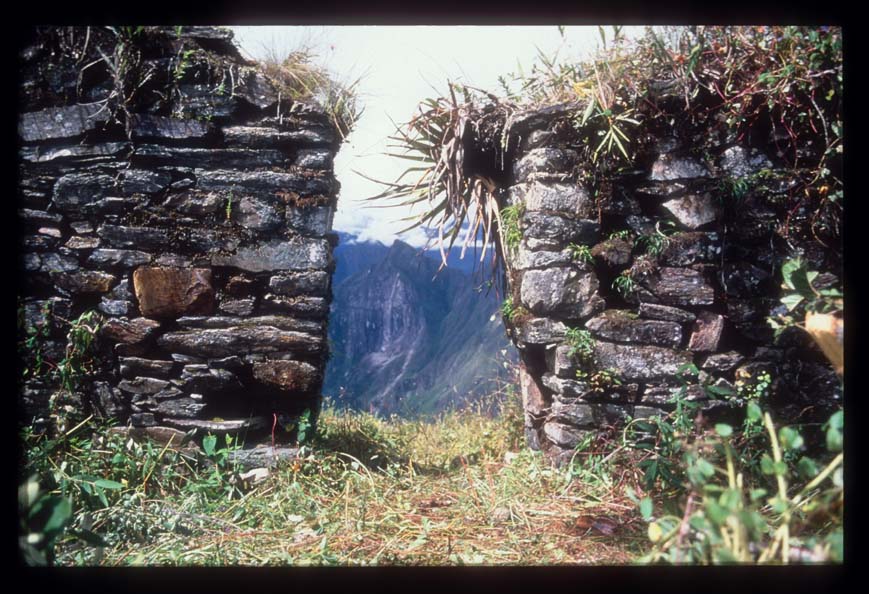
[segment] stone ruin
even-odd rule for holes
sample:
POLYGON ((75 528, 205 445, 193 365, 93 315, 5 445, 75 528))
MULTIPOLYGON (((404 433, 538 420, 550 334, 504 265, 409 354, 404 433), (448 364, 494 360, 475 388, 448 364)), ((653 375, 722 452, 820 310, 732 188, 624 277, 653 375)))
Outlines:
POLYGON ((520 382, 528 444, 558 460, 568 459, 574 447, 591 433, 624 425, 628 419, 649 417, 675 408, 674 395, 684 387, 686 400, 698 403, 706 418, 741 419, 739 391, 755 385, 763 372, 772 378, 767 401, 780 414, 800 421, 825 420, 842 396, 842 383, 808 334, 792 327, 776 339, 765 318, 786 311, 781 303, 781 263, 798 252, 818 274, 816 287, 841 287, 841 243, 828 250, 812 238, 784 240, 776 231, 789 214, 783 199, 795 184, 764 150, 727 139, 713 144, 705 161, 692 148, 698 141, 679 137, 676 128, 659 134, 646 162, 606 180, 593 190, 579 177, 578 156, 551 131, 577 108, 567 104, 517 116, 510 131, 516 148, 506 202, 519 208, 522 240, 514 254, 508 288, 515 310, 512 323, 505 319, 509 335, 521 354, 520 382), (748 193, 736 209, 725 182, 760 175, 772 181, 748 193), (629 240, 624 231, 640 236, 660 236, 657 255, 629 240), (575 331, 587 331, 584 358, 576 352, 575 331), (626 270, 635 282, 620 292, 613 283, 626 270), (585 259, 576 253, 582 245, 588 249, 585 259), (700 373, 685 376, 691 363, 700 373))
MULTIPOLYGON (((84 411, 142 427, 163 426, 183 430, 269 434, 276 425, 279 440, 293 437, 280 429, 308 410, 316 416, 327 355, 326 327, 331 295, 332 250, 338 238, 330 231, 339 188, 332 164, 340 142, 338 130, 324 108, 284 97, 258 65, 242 58, 228 30, 208 27, 118 28, 114 35, 104 27, 37 28, 20 56, 19 161, 18 208, 23 286, 19 295, 19 332, 42 335, 38 354, 43 369, 64 359, 70 322, 94 308, 104 320, 98 335, 95 368, 82 377, 76 392, 84 411)), ((21 421, 46 420, 55 386, 42 374, 30 373, 20 387, 21 421)), ((34 369, 36 352, 28 352, 22 364, 34 369)))
MULTIPOLYGON (((333 158, 340 144, 338 131, 323 108, 283 97, 258 66, 241 57, 228 31, 209 27, 148 28, 143 31, 72 28, 35 29, 31 44, 21 51, 18 212, 23 285, 19 297, 20 334, 41 336, 39 351, 22 354, 28 369, 62 361, 70 322, 93 308, 103 317, 94 369, 77 386, 83 410, 134 425, 265 435, 306 411, 317 412, 327 350, 326 331, 336 237, 330 230, 339 187, 333 173, 333 158)), ((576 105, 550 107, 512 119, 506 203, 519 207, 522 240, 511 260, 508 289, 517 312, 505 325, 521 357, 520 380, 528 445, 560 461, 589 434, 674 408, 673 398, 687 380, 686 396, 712 418, 738 411, 738 400, 721 396, 770 373, 769 402, 798 419, 818 418, 842 396, 838 377, 805 333, 787 331, 775 340, 765 317, 780 312, 780 263, 797 251, 819 274, 815 286, 841 286, 841 248, 826 249, 810 239, 782 239, 775 231, 787 216, 782 198, 794 188, 768 144, 704 137, 707 155, 697 154, 699 140, 674 129, 660 131, 649 159, 592 187, 581 177, 577 153, 559 140, 558 125, 575 113, 576 105), (762 173, 773 181, 748 194, 737 209, 727 199, 726 182, 762 173), (662 237, 655 254, 624 237, 627 230, 635 236, 662 237), (576 356, 576 330, 590 332, 585 360, 576 356), (630 269, 634 285, 618 292, 613 281, 630 269), (700 375, 686 379, 679 372, 694 363, 700 375), (591 258, 577 256, 585 245, 591 258)), ((41 374, 28 374, 20 387, 21 422, 46 420, 55 386, 41 374)))

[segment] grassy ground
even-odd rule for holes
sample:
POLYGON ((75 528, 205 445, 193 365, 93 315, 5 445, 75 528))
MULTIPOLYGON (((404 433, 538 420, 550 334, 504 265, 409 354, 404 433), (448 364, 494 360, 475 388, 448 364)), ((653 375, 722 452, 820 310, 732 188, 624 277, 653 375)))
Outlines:
POLYGON ((657 428, 654 448, 640 434, 600 435, 580 445, 570 463, 554 469, 542 454, 524 448, 521 409, 516 394, 503 394, 500 400, 501 415, 486 414, 485 407, 448 412, 429 420, 387 419, 325 407, 315 436, 298 457, 251 476, 230 462, 231 442, 211 436, 200 437, 201 449, 172 449, 147 442, 139 443, 86 419, 54 438, 24 432, 24 480, 19 491, 22 550, 28 563, 66 565, 524 565, 666 563, 813 563, 843 560, 842 412, 825 424, 827 453, 810 460, 799 433, 789 426, 776 431, 768 414, 751 409, 738 434, 723 424, 687 435, 694 426, 690 414, 635 424, 640 433, 657 428))
MULTIPOLYGON (((122 488, 104 490, 108 504, 77 512, 65 535, 57 539, 57 565, 172 565, 326 564, 326 565, 629 564, 646 546, 645 524, 624 494, 624 485, 637 483, 629 464, 619 476, 603 470, 601 456, 590 451, 580 454, 569 468, 553 469, 541 454, 520 448, 521 412, 514 407, 495 419, 476 411, 451 412, 429 421, 385 420, 362 414, 326 409, 320 419, 320 435, 300 459, 274 468, 254 486, 239 481, 236 473, 217 456, 210 474, 193 475, 182 455, 125 442, 120 437, 97 437, 68 443, 63 459, 66 461, 62 473, 70 494, 82 497, 80 479, 75 476, 111 476, 122 488), (103 547, 73 536, 83 528, 103 539, 103 547), (143 465, 123 474, 124 465, 143 465)), ((56 457, 55 474, 65 463, 56 457)))

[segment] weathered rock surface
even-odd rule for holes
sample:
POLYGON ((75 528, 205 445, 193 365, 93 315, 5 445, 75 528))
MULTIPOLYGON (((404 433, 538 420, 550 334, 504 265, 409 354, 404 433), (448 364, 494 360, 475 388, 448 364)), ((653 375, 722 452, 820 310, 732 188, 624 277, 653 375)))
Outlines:
POLYGON ((293 193, 303 196, 330 196, 335 194, 338 189, 337 181, 331 176, 290 172, 261 171, 257 172, 241 172, 233 170, 216 170, 196 169, 197 188, 208 191, 234 192, 238 194, 245 194, 276 197, 276 192, 293 193))
MULTIPOLYGON (((259 66, 246 60, 232 42, 232 31, 207 27, 144 27, 124 42, 130 57, 123 78, 143 83, 127 89, 123 107, 111 97, 115 85, 98 56, 116 56, 116 38, 108 31, 41 27, 33 43, 22 55, 21 115, 19 125, 17 212, 23 226, 18 267, 26 272, 21 317, 39 336, 39 353, 48 361, 62 360, 70 321, 94 308, 104 317, 94 352, 95 367, 82 388, 82 403, 93 407, 93 413, 145 428, 163 426, 233 432, 251 424, 266 429, 275 412, 292 419, 302 405, 315 410, 324 363, 333 240, 330 232, 340 186, 332 171, 339 138, 333 120, 324 108, 284 97, 279 107, 277 90, 259 66), (255 379, 253 368, 274 359, 272 384, 255 379), (85 53, 72 59, 55 49, 74 43, 85 53), (297 398, 284 399, 292 382, 305 388, 297 398), (234 418, 225 423, 205 419, 234 418)), ((52 388, 28 377, 21 392, 32 418, 48 418, 48 397, 52 388)))
POLYGON ((682 232, 671 235, 666 247, 661 255, 659 260, 662 265, 682 267, 698 263, 712 263, 720 260, 721 247, 718 234, 714 232, 682 232))
POLYGON ((321 377, 318 371, 314 366, 304 362, 287 360, 275 360, 253 364, 253 377, 266 384, 276 386, 283 390, 298 392, 307 392, 316 386, 321 377))
POLYGON ((571 379, 566 379, 560 378, 553 374, 545 373, 542 377, 542 382, 544 386, 556 394, 556 400, 559 401, 566 399, 570 400, 586 396, 590 393, 590 389, 587 383, 571 379))
POLYGON ((172 177, 167 173, 154 171, 134 169, 128 169, 123 174, 122 180, 120 184, 122 191, 127 194, 141 193, 152 194, 162 191, 171 183, 172 177))
POLYGON ((214 291, 212 286, 211 269, 195 268, 189 269, 165 267, 141 267, 133 272, 133 283, 140 310, 144 316, 158 318, 172 318, 192 314, 207 314, 214 310, 214 291))
POLYGON ((243 387, 236 375, 226 369, 216 368, 211 368, 207 365, 199 364, 188 364, 183 367, 180 379, 180 385, 185 391, 190 392, 208 394, 233 390, 239 390, 243 387))
POLYGON ((723 170, 732 178, 741 178, 749 176, 756 173, 761 170, 771 168, 773 165, 766 156, 756 149, 750 149, 740 146, 731 146, 722 153, 719 164, 719 167, 723 170))
POLYGON ((323 318, 328 314, 329 308, 329 304, 325 298, 321 297, 312 297, 304 296, 288 297, 266 294, 263 298, 262 307, 263 313, 281 313, 303 318, 323 318))
POLYGON ((574 403, 564 404, 559 402, 555 402, 552 407, 549 418, 563 422, 569 423, 572 427, 589 428, 595 426, 595 417, 593 409, 591 405, 583 403, 574 403))
POLYGON ((65 272, 51 273, 52 280, 60 287, 74 294, 81 294, 104 293, 110 290, 117 279, 114 275, 97 271, 85 270, 79 270, 74 272, 65 272))
POLYGON ((289 165, 288 159, 285 153, 277 150, 254 150, 239 148, 232 149, 208 148, 175 147, 153 144, 139 144, 132 156, 133 162, 141 164, 150 164, 171 165, 176 167, 199 168, 218 168, 223 169, 230 168, 247 169, 289 165))
POLYGON ((567 330, 567 326, 560 322, 547 318, 529 318, 518 325, 518 340, 523 343, 532 344, 549 344, 558 342, 564 338, 567 330))
POLYGON ((692 351, 701 351, 708 352, 717 350, 724 327, 724 320, 723 316, 706 312, 701 312, 694 323, 688 349, 692 351))
POLYGON ((137 248, 145 250, 163 249, 169 246, 171 242, 168 232, 158 228, 123 226, 108 224, 104 224, 97 229, 97 233, 109 246, 117 248, 137 248))
POLYGON ((578 157, 577 153, 573 150, 548 147, 542 147, 531 150, 523 157, 513 164, 513 179, 518 182, 522 182, 528 179, 532 179, 539 174, 550 174, 568 171, 576 164, 578 157))
POLYGON ((717 220, 720 215, 719 209, 709 194, 701 195, 687 195, 664 202, 662 206, 675 217, 680 224, 690 229, 696 229, 717 220))
POLYGON ((705 280, 702 274, 691 269, 684 268, 662 267, 656 273, 652 275, 643 283, 649 291, 664 303, 670 305, 711 305, 714 301, 714 289, 705 280))
POLYGON ((95 237, 75 236, 69 238, 67 242, 64 244, 66 248, 73 250, 91 250, 98 247, 100 244, 100 239, 95 237))
POLYGON ((312 271, 310 272, 284 273, 273 276, 269 279, 269 287, 276 295, 291 296, 305 295, 324 296, 327 294, 330 282, 330 275, 324 271, 312 271))
POLYGON ((236 299, 222 298, 218 310, 222 313, 238 316, 248 316, 252 314, 255 308, 256 302, 254 298, 240 299, 236 299))
POLYGON ((567 214, 580 219, 591 219, 596 213, 594 202, 586 189, 577 184, 557 183, 547 184, 532 182, 514 186, 510 189, 513 201, 520 200, 528 211, 556 211, 567 214))
POLYGON ((106 267, 131 268, 149 263, 152 259, 152 255, 148 253, 137 250, 107 249, 96 249, 90 255, 87 260, 87 265, 95 267, 106 267))
POLYGON ((183 328, 223 328, 268 326, 284 330, 290 330, 317 334, 322 332, 323 328, 322 322, 299 319, 288 316, 257 316, 245 318, 234 316, 192 316, 179 318, 176 322, 183 328))
POLYGON ((669 321, 683 323, 693 322, 696 318, 696 314, 677 308, 658 304, 646 303, 640 303, 638 311, 639 316, 644 318, 669 321))
POLYGON ((228 202, 228 198, 215 193, 210 193, 191 190, 170 195, 163 204, 163 206, 189 215, 200 216, 214 214, 225 208, 228 202))
POLYGON ((128 379, 141 375, 164 379, 169 377, 175 366, 173 361, 157 360, 135 357, 122 357, 118 359, 120 365, 119 369, 121 376, 128 379))
POLYGON ((665 181, 709 176, 709 172, 705 166, 696 159, 689 157, 682 157, 671 154, 661 154, 652 166, 651 173, 649 179, 653 181, 665 181))
POLYGON ((19 136, 26 142, 31 142, 76 137, 95 129, 108 120, 110 114, 99 105, 87 104, 62 107, 50 108, 34 112, 21 113, 18 129, 19 136))
POLYGON ((685 352, 656 346, 627 346, 598 341, 594 348, 594 354, 597 364, 602 368, 607 369, 612 368, 625 380, 645 380, 668 376, 675 376, 679 367, 693 362, 690 354, 685 352))
POLYGON ((300 449, 295 447, 281 447, 263 446, 247 449, 237 450, 230 453, 230 459, 239 464, 243 469, 247 470, 257 468, 269 468, 274 467, 284 462, 290 461, 299 457, 300 453, 300 449))
POLYGON ((108 175, 89 173, 70 173, 58 179, 54 187, 52 202, 57 209, 63 212, 75 211, 92 204, 104 198, 115 189, 115 179, 108 175))
POLYGON ((734 350, 727 352, 710 355, 706 358, 701 366, 702 369, 707 370, 721 372, 728 371, 741 363, 745 359, 742 355, 734 350))
POLYGON ((316 237, 323 237, 331 228, 335 211, 334 207, 328 206, 320 206, 296 207, 288 206, 285 215, 286 225, 304 235, 316 237))
POLYGON ((576 378, 576 373, 580 368, 574 357, 570 355, 571 349, 569 345, 560 344, 553 348, 546 349, 546 359, 547 369, 552 370, 556 377, 563 378, 576 378))
POLYGON ((569 243, 585 244, 590 245, 597 241, 599 233, 599 225, 596 221, 584 219, 570 219, 557 215, 532 211, 526 213, 522 218, 522 224, 526 243, 530 249, 534 251, 542 249, 549 250, 559 250, 569 243))
POLYGON ((549 421, 544 424, 543 430, 546 436, 554 443, 563 448, 573 448, 581 442, 588 435, 588 431, 578 429, 571 425, 554 421, 549 421))
POLYGON ((118 384, 118 388, 124 391, 136 394, 155 394, 168 387, 170 382, 156 378, 142 377, 137 377, 131 380, 123 380, 118 384))
POLYGON ((682 335, 681 326, 674 322, 637 319, 622 310, 608 310, 587 321, 585 327, 596 335, 608 340, 675 347, 681 343, 682 335))
POLYGON ((568 319, 578 319, 590 316, 603 309, 605 305, 603 300, 597 293, 598 283, 596 275, 592 272, 573 268, 551 268, 543 270, 528 270, 522 275, 521 298, 523 304, 533 313, 538 315, 549 314, 559 314, 568 319))
POLYGON ((597 244, 591 250, 592 256, 598 259, 610 268, 615 269, 628 265, 631 259, 632 245, 623 239, 613 238, 597 244))
POLYGON ((233 221, 246 228, 256 231, 271 231, 276 229, 283 223, 283 219, 275 208, 263 201, 249 196, 245 196, 239 202, 237 207, 233 207, 231 217, 233 221))
POLYGON ((534 268, 543 268, 548 266, 563 265, 569 265, 574 262, 574 258, 568 249, 564 249, 556 252, 544 251, 530 251, 527 247, 527 243, 523 240, 520 244, 516 260, 515 267, 518 270, 524 270, 534 268))
POLYGON ((335 134, 324 128, 316 128, 308 127, 296 130, 279 130, 273 127, 263 126, 229 126, 222 129, 227 147, 264 148, 281 148, 293 145, 314 146, 331 145, 335 140, 335 134))
POLYGON ((258 245, 241 247, 235 254, 230 255, 214 254, 211 258, 213 266, 232 266, 246 271, 255 272, 290 270, 327 269, 331 261, 331 251, 327 240, 311 240, 303 242, 296 242, 276 240, 272 240, 258 245))
POLYGON ((210 123, 187 119, 178 119, 142 113, 133 115, 132 124, 132 134, 135 139, 154 139, 158 140, 171 139, 183 140, 204 138, 212 134, 214 129, 210 123))
POLYGON ((520 364, 518 373, 523 405, 523 408, 526 412, 538 417, 544 415, 548 410, 549 404, 540 387, 535 379, 527 370, 524 366, 520 364))
POLYGON ((220 357, 258 352, 262 353, 291 352, 302 354, 319 354, 323 347, 323 341, 321 337, 300 332, 280 330, 271 326, 247 327, 242 326, 219 329, 211 329, 171 332, 162 335, 156 343, 163 348, 183 354, 201 355, 208 357, 220 357))

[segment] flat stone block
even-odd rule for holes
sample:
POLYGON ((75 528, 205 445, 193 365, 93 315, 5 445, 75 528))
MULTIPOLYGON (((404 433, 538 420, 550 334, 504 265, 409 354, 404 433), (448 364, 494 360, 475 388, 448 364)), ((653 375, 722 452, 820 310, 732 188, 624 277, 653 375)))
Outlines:
POLYGON ((214 310, 214 293, 211 283, 211 269, 200 268, 140 267, 133 274, 134 289, 142 314, 147 317, 166 318, 178 317, 189 314, 207 314, 214 310))

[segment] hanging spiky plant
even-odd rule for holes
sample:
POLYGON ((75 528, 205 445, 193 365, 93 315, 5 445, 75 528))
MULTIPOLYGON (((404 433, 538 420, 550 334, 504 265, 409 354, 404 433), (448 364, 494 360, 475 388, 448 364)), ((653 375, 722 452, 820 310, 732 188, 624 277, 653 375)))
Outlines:
POLYGON ((402 127, 396 125, 396 135, 389 137, 395 143, 388 146, 392 149, 403 149, 403 152, 388 152, 387 155, 414 162, 392 183, 372 179, 360 173, 363 177, 387 187, 383 192, 366 200, 381 202, 374 207, 395 207, 422 204, 427 208, 423 213, 402 219, 412 222, 402 233, 423 225, 437 230, 436 240, 442 258, 441 269, 447 264, 447 252, 453 247, 466 221, 468 225, 461 252, 462 259, 472 241, 476 242, 482 232, 482 251, 479 262, 484 262, 490 244, 495 243, 500 254, 492 260, 496 267, 498 259, 508 266, 501 238, 497 236, 502 228, 498 198, 498 185, 492 176, 475 170, 471 153, 474 149, 474 132, 476 112, 468 88, 449 83, 449 96, 423 100, 419 106, 419 113, 402 127), (456 89, 464 91, 464 101, 460 102, 456 99, 456 89), (416 176, 412 181, 404 181, 411 176, 416 176))

